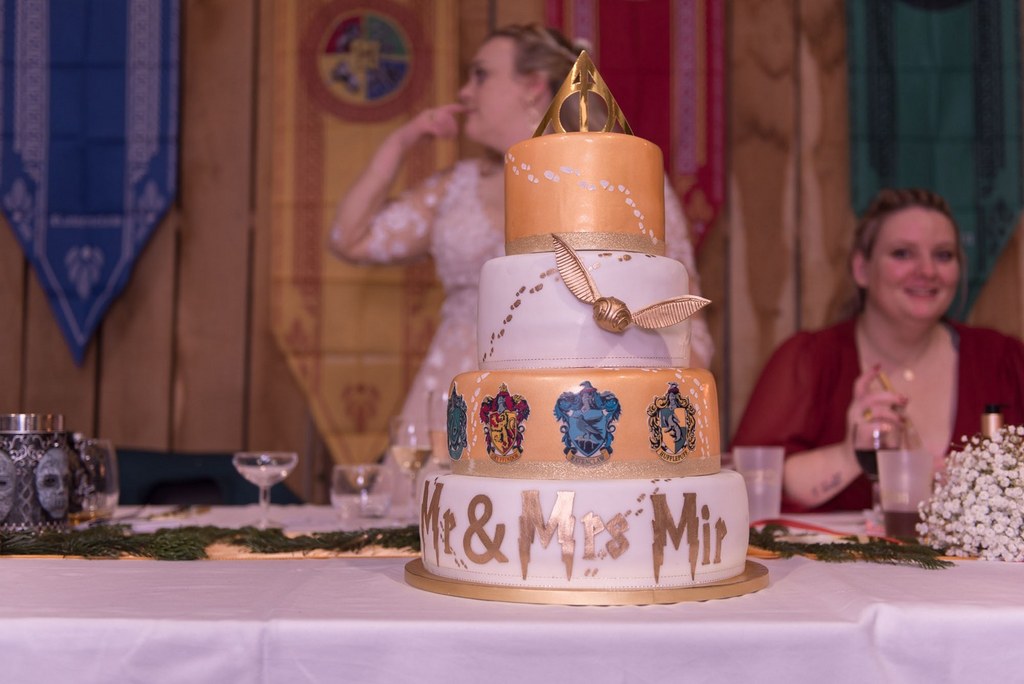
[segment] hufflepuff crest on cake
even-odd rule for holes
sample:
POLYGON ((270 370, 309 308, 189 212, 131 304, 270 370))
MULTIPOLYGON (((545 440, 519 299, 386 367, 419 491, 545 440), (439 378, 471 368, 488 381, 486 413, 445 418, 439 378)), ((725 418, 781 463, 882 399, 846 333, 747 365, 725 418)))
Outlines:
POLYGON ((664 395, 656 396, 647 409, 651 448, 664 461, 671 463, 678 463, 689 453, 695 452, 696 446, 696 429, 695 408, 688 398, 683 396, 679 390, 677 383, 669 382, 669 388, 664 395))
POLYGON ((558 397, 553 414, 562 424, 560 428, 565 454, 570 462, 580 465, 596 465, 607 461, 613 451, 612 444, 616 427, 615 423, 621 415, 621 406, 617 397, 610 391, 599 391, 588 381, 583 381, 579 392, 564 392, 558 397))
POLYGON ((455 461, 460 460, 468 445, 467 433, 468 423, 468 408, 464 397, 458 393, 457 384, 453 383, 450 390, 446 415, 447 443, 448 454, 451 460, 455 461))
POLYGON ((510 393, 506 384, 501 383, 495 396, 488 396, 483 400, 479 416, 483 424, 488 454, 492 460, 498 463, 510 463, 519 459, 523 452, 522 444, 525 431, 525 421, 529 418, 530 408, 525 398, 510 393))

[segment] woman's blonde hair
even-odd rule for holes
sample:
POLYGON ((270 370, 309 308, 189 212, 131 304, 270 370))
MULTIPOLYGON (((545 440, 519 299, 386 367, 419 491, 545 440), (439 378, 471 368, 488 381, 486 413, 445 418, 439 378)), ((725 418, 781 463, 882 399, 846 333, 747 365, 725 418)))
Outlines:
POLYGON ((488 39, 500 37, 510 38, 516 45, 515 69, 520 74, 527 74, 539 72, 546 74, 549 91, 553 95, 562 84, 579 55, 585 47, 571 42, 557 30, 536 24, 516 25, 505 26, 492 32, 488 39))

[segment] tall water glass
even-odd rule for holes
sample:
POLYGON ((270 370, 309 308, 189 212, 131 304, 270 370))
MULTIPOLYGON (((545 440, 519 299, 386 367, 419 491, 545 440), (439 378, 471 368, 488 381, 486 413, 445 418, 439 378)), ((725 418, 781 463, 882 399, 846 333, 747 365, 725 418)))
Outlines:
POLYGON ((736 470, 742 475, 746 486, 748 497, 750 521, 777 519, 780 516, 784 451, 783 447, 773 446, 737 446, 731 451, 736 470))
POLYGON ((884 516, 885 531, 888 536, 909 539, 917 539, 916 524, 920 521, 918 509, 919 504, 931 495, 934 476, 934 463, 931 455, 923 450, 895 449, 880 449, 877 455, 881 493, 881 505, 884 516))

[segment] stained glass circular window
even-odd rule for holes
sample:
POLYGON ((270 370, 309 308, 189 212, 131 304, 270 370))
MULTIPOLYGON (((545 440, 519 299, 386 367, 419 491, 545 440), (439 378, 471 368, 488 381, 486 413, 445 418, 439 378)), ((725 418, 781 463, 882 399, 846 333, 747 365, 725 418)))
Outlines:
POLYGON ((313 54, 306 53, 316 74, 314 89, 317 101, 334 112, 347 118, 365 119, 368 115, 378 118, 394 115, 411 106, 411 99, 419 89, 416 82, 429 77, 429 69, 424 68, 429 61, 418 35, 419 17, 405 8, 388 3, 383 9, 377 9, 382 3, 376 3, 374 9, 345 7, 348 3, 333 6, 336 10, 329 16, 321 13, 310 28, 310 38, 315 34, 313 54))

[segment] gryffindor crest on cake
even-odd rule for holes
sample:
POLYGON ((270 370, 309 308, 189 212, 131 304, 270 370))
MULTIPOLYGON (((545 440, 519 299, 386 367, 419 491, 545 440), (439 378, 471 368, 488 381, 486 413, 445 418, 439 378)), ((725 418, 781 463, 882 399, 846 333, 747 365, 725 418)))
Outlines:
POLYGON ((689 316, 709 302, 689 294, 686 267, 664 255, 664 184, 661 150, 633 133, 589 57, 584 52, 556 96, 534 137, 513 146, 506 155, 506 255, 488 261, 481 269, 477 345, 480 370, 457 375, 449 387, 447 448, 452 472, 428 478, 421 493, 421 560, 410 562, 405 576, 412 585, 450 595, 543 603, 655 603, 725 597, 757 590, 768 584, 765 568, 746 561, 748 514, 745 486, 738 473, 720 470, 720 431, 715 380, 708 370, 689 368, 689 316))

